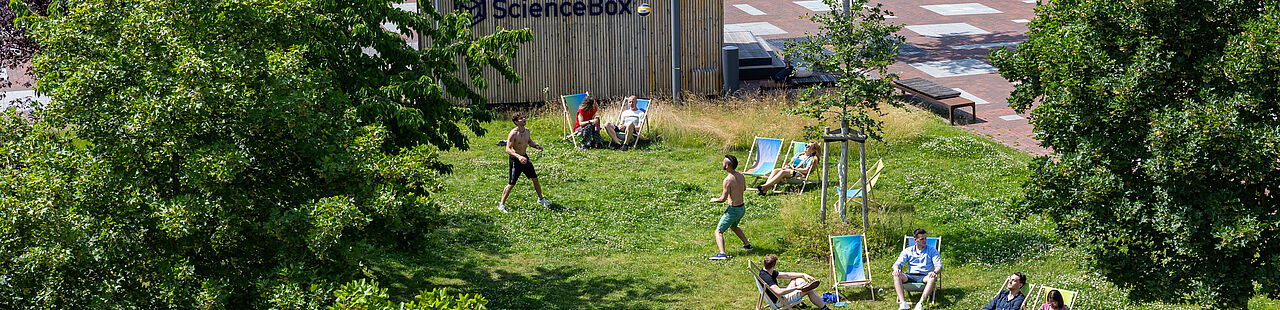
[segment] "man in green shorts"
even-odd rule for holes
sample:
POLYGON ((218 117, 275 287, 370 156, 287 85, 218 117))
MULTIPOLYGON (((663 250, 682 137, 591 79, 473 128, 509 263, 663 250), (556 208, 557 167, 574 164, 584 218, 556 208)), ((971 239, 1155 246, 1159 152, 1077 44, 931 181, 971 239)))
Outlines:
POLYGON ((718 203, 727 201, 729 205, 720 220, 714 233, 719 252, 718 254, 708 258, 712 260, 724 260, 728 258, 725 252, 723 232, 730 229, 735 233, 744 244, 743 249, 748 251, 753 248, 738 224, 745 213, 743 194, 745 190, 745 178, 740 172, 736 171, 738 164, 736 157, 726 154, 722 162, 722 168, 728 173, 723 182, 722 196, 710 200, 711 203, 718 203))

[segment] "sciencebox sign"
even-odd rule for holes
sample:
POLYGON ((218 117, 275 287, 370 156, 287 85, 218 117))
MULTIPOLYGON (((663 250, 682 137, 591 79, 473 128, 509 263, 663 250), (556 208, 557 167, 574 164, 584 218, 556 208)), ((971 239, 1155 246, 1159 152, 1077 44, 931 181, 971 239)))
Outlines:
POLYGON ((487 18, 492 18, 496 20, 507 19, 548 18, 578 16, 596 16, 603 15, 610 16, 635 14, 632 9, 633 0, 584 0, 572 1, 568 0, 556 1, 521 0, 474 0, 469 3, 459 5, 459 7, 468 10, 473 16, 473 25, 478 24, 487 18))

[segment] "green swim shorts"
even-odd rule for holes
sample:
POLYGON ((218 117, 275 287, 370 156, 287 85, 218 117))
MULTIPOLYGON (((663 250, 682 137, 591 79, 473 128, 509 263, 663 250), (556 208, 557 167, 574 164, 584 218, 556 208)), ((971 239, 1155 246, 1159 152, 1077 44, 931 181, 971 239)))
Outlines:
POLYGON ((731 228, 736 228, 741 219, 745 213, 745 204, 743 205, 727 207, 717 226, 717 230, 722 232, 727 231, 731 228))

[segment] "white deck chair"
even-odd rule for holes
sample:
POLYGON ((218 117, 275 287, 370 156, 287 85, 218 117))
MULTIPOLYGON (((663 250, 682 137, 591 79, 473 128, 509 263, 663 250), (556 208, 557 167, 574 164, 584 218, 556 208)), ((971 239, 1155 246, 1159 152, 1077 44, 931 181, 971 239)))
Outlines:
MULTIPOLYGON (((644 119, 640 120, 641 127, 637 129, 635 140, 632 143, 631 147, 636 146, 646 130, 643 130, 649 126, 650 105, 651 101, 650 99, 637 99, 637 109, 644 112, 644 119)), ((622 113, 629 109, 624 99, 618 115, 618 120, 616 124, 619 130, 613 133, 619 140, 623 140, 625 137, 625 128, 622 127, 623 125, 622 113)))

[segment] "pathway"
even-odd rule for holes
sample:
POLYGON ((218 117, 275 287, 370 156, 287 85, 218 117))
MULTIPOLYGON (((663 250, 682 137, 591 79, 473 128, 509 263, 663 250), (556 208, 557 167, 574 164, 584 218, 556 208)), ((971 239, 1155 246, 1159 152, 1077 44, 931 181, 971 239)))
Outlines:
MULTIPOLYGON (((1034 17, 1035 1, 1019 0, 900 0, 883 3, 885 9, 894 13, 888 22, 906 25, 899 34, 905 37, 908 45, 903 47, 896 63, 889 68, 903 78, 922 77, 961 91, 963 96, 976 102, 978 118, 973 123, 962 123, 958 114, 957 126, 1032 155, 1045 155, 1050 152, 1038 144, 1026 114, 1017 114, 1006 101, 1014 86, 1000 76, 987 57, 992 50, 1004 46, 1013 46, 1026 39, 1026 23, 1034 17)), ((727 0, 725 4, 725 31, 749 31, 765 39, 775 39, 803 37, 806 32, 816 33, 820 26, 799 16, 827 12, 823 1, 761 0, 727 0)), ((957 111, 967 120, 970 113, 957 111)))

